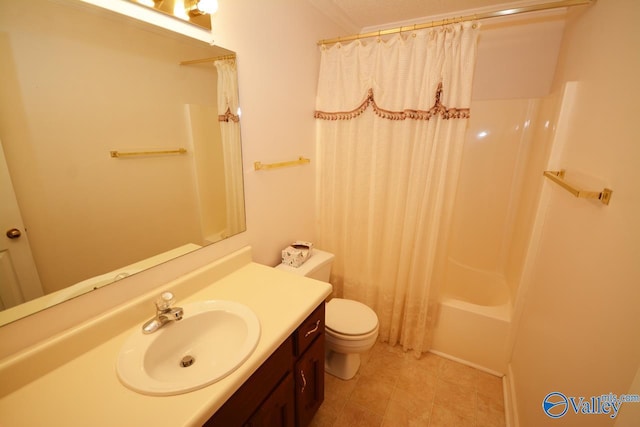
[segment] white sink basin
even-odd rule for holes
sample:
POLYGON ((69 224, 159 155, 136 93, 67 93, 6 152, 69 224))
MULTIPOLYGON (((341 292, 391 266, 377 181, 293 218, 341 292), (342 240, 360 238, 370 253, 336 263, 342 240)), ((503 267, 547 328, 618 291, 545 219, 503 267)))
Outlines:
POLYGON ((170 322, 155 332, 147 335, 142 333, 141 327, 127 339, 117 359, 117 373, 122 383, 133 390, 148 395, 171 395, 184 393, 204 387, 221 379, 235 370, 249 357, 256 347, 260 334, 260 323, 253 311, 243 304, 221 300, 210 300, 181 305, 184 311, 183 320, 170 322))

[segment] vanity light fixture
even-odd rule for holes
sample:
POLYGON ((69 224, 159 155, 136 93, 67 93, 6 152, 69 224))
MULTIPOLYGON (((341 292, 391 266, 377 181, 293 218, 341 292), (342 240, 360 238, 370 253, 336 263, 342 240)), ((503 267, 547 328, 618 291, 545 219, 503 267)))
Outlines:
POLYGON ((207 14, 213 15, 218 9, 218 0, 189 0, 185 2, 185 9, 191 17, 207 14))
POLYGON ((218 10, 218 0, 129 0, 130 2, 135 3, 181 20, 189 22, 189 23, 200 27, 206 30, 212 30, 211 16, 218 10))

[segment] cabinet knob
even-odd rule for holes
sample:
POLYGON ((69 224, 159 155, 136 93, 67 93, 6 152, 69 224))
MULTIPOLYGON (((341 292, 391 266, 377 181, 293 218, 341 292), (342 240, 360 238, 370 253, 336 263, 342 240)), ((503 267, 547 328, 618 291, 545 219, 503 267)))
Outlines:
POLYGON ((20 237, 21 236, 21 232, 20 230, 16 228, 12 228, 12 229, 7 230, 6 235, 9 239, 16 239, 20 237))

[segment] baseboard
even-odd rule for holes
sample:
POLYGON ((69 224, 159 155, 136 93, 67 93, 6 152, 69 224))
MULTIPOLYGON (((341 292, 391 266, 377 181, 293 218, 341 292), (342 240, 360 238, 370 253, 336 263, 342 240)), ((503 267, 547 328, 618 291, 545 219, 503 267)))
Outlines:
POLYGON ((450 360, 466 365, 484 372, 500 377, 504 377, 505 375, 504 373, 490 369, 485 367, 451 355, 444 353, 440 351, 431 349, 429 352, 450 360))
POLYGON ((505 413, 506 427, 519 427, 519 422, 517 410, 517 404, 515 388, 515 380, 511 364, 509 363, 507 375, 503 377, 503 385, 504 401, 505 413))

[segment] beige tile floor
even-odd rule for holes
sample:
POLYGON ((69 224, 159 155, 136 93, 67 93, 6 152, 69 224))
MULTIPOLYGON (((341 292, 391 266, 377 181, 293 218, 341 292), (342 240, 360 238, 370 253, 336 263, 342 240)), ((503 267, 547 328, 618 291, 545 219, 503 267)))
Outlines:
POLYGON ((371 351, 362 356, 362 364, 357 375, 351 381, 344 381, 325 373, 325 400, 312 422, 311 427, 371 426, 392 427, 414 426, 427 427, 504 427, 505 422, 502 380, 495 376, 430 353, 423 355, 421 359, 416 359, 412 353, 404 353, 400 347, 392 347, 383 343, 377 343, 371 351))

